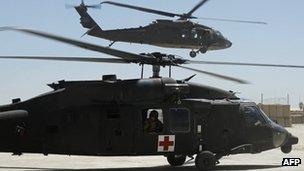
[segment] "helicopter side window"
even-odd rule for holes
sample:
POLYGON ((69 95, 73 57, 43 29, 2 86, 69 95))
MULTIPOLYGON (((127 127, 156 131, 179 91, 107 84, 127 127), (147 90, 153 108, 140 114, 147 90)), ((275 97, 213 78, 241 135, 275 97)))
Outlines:
POLYGON ((261 125, 266 123, 266 122, 262 116, 261 115, 259 111, 256 107, 252 106, 246 106, 244 109, 245 119, 246 123, 250 126, 256 126, 261 125))
POLYGON ((145 133, 159 133, 163 131, 163 114, 162 109, 147 109, 143 111, 143 128, 145 133))
POLYGON ((189 132, 190 130, 190 113, 188 109, 184 108, 171 108, 169 112, 170 124, 170 128, 171 132, 175 133, 176 132, 189 132))

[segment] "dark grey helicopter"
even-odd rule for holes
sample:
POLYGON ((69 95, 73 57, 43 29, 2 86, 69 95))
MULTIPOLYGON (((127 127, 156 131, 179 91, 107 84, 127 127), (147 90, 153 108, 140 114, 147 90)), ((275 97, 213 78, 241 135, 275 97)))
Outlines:
MULTIPOLYGON (((173 13, 140 7, 109 1, 102 2, 101 4, 108 4, 137 10, 145 12, 152 13, 169 17, 180 17, 176 20, 167 20, 159 19, 146 26, 136 28, 132 28, 109 30, 103 30, 92 18, 87 12, 87 8, 100 8, 100 4, 96 5, 85 5, 83 1, 79 6, 73 6, 79 14, 81 16, 80 21, 83 27, 89 29, 84 35, 87 34, 91 36, 107 39, 113 42, 108 46, 110 46, 119 41, 126 42, 155 45, 163 47, 192 49, 189 56, 194 57, 200 52, 205 53, 209 50, 217 50, 229 48, 232 44, 229 40, 222 35, 219 31, 207 26, 190 21, 190 19, 199 19, 192 15, 195 11, 207 2, 209 0, 202 0, 192 9, 188 13, 180 14, 173 13)), ((241 22, 259 24, 267 24, 263 22, 246 21, 212 18, 200 18, 203 19, 237 22, 241 22)))
POLYGON ((187 156, 192 156, 196 155, 195 164, 199 170, 208 170, 214 168, 222 156, 244 153, 257 153, 267 150, 280 147, 283 153, 290 153, 293 145, 298 143, 298 138, 290 134, 286 129, 270 120, 255 103, 243 102, 232 92, 204 85, 188 82, 193 76, 183 80, 178 80, 159 76, 160 66, 173 66, 188 69, 220 78, 241 83, 247 82, 239 79, 182 66, 180 65, 193 63, 206 64, 287 67, 304 68, 304 66, 264 64, 214 62, 186 60, 179 57, 159 53, 143 54, 136 54, 109 48, 34 30, 3 27, 0 30, 12 30, 54 40, 90 50, 114 56, 119 58, 57 57, 8 56, 1 56, 0 59, 21 59, 71 61, 85 62, 136 63, 143 65, 152 65, 154 73, 152 77, 148 78, 122 80, 113 75, 105 75, 102 80, 88 81, 61 81, 49 85, 53 90, 28 100, 13 99, 12 104, 0 106, 0 152, 11 152, 16 155, 24 153, 60 154, 73 155, 111 156, 140 155, 164 155, 171 166, 180 166, 184 164, 187 156))

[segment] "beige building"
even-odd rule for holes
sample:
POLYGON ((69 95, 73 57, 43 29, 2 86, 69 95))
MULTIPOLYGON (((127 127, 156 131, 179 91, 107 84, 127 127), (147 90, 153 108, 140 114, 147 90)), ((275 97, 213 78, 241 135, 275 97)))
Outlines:
POLYGON ((259 104, 259 106, 272 120, 285 127, 291 127, 292 125, 292 119, 290 109, 290 105, 274 104, 259 104))
POLYGON ((293 125, 294 124, 303 124, 304 122, 304 114, 303 110, 291 110, 291 116, 293 125))

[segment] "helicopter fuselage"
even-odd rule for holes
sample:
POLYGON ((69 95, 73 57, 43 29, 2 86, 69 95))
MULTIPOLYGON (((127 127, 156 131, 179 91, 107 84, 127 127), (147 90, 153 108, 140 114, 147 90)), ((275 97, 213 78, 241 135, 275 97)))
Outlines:
POLYGON ((106 39, 112 41, 111 45, 116 42, 124 42, 144 44, 155 45, 155 46, 175 48, 180 48, 193 49, 190 53, 190 57, 195 57, 198 52, 205 53, 209 50, 217 50, 229 48, 233 44, 227 39, 218 31, 209 27, 195 23, 189 20, 157 20, 149 25, 141 27, 135 28, 130 28, 110 30, 104 30, 96 23, 92 17, 88 14, 87 9, 84 5, 74 7, 80 16, 80 22, 83 27, 89 29, 85 34, 96 37, 106 39))
POLYGON ((210 50, 216 50, 229 48, 232 44, 218 32, 211 28, 201 25, 185 20, 157 20, 149 25, 142 27, 111 30, 93 30, 89 32, 88 31, 88 35, 106 39, 116 42, 120 41, 123 42, 127 42, 144 44, 148 44, 163 47, 178 48, 197 49, 201 49, 202 47, 206 47, 210 50))
POLYGON ((206 150, 214 153, 218 159, 225 155, 243 153, 256 153, 274 148, 294 145, 299 140, 282 127, 270 121, 254 103, 249 103, 227 100, 236 97, 230 92, 210 87, 192 83, 185 83, 168 78, 158 78, 127 80, 118 80, 110 78, 102 81, 77 81, 67 82, 63 81, 48 85, 55 90, 23 102, 15 100, 13 104, 0 107, 0 152, 12 152, 18 155, 25 153, 59 154, 78 155, 110 156, 125 155, 194 155, 206 150), (163 125, 162 131, 154 132, 145 132, 145 124, 152 110, 159 113, 158 118, 163 125))

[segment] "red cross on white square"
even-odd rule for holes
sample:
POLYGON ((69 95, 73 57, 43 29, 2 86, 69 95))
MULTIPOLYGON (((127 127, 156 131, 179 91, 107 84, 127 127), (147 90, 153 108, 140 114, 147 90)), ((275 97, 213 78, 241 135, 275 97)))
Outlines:
POLYGON ((174 152, 175 142, 175 135, 159 135, 158 138, 158 147, 157 151, 160 152, 174 152))

